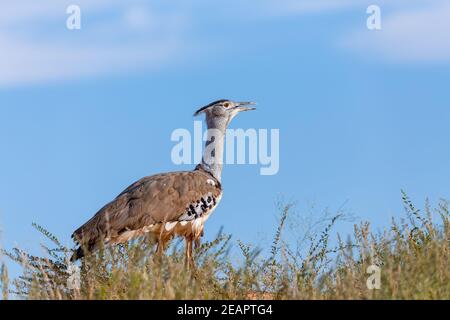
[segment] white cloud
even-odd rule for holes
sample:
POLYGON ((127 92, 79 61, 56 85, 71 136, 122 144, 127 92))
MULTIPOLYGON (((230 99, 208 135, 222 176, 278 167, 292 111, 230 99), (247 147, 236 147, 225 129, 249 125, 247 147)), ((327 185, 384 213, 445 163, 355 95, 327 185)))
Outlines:
POLYGON ((114 0, 79 0, 75 2, 81 7, 82 19, 82 29, 73 31, 66 29, 65 21, 68 16, 65 10, 72 1, 32 0, 24 0, 5 4, 0 11, 0 86, 4 87, 76 78, 82 76, 113 73, 132 69, 157 68, 175 59, 183 43, 181 40, 187 21, 182 14, 167 12, 153 12, 149 6, 143 6, 141 1, 130 1, 126 3, 114 0))
POLYGON ((126 11, 124 15, 124 19, 127 24, 134 28, 139 29, 146 29, 150 27, 151 27, 152 23, 156 17, 151 15, 147 9, 148 8, 137 6, 133 6, 126 10, 126 11))
POLYGON ((272 0, 267 0, 262 2, 263 4, 262 8, 264 9, 265 14, 274 16, 275 15, 293 15, 315 13, 331 11, 342 9, 348 9, 356 6, 361 5, 364 0, 319 0, 309 1, 287 0, 280 0, 276 1, 272 0))
MULTIPOLYGON (((131 69, 156 68, 176 62, 178 58, 186 59, 186 55, 194 50, 195 34, 189 33, 192 22, 198 16, 208 19, 221 19, 225 21, 237 16, 249 16, 259 19, 265 19, 274 15, 282 15, 288 12, 298 14, 346 6, 358 0, 322 0, 308 1, 286 0, 263 0, 259 2, 245 2, 238 0, 214 3, 208 0, 175 0, 169 5, 163 0, 146 1, 142 0, 23 0, 4 2, 0 11, 0 87, 30 84, 102 74, 107 74, 131 69), (65 28, 66 9, 71 3, 81 7, 81 30, 70 31, 65 28), (212 16, 208 16, 208 12, 215 12, 212 16)), ((210 44, 202 43, 196 46, 203 48, 210 44)))
POLYGON ((55 44, 51 43, 45 44, 27 41, 17 41, 13 39, 1 37, 0 42, 0 49, 5 53, 0 53, 0 86, 12 86, 18 84, 44 82, 53 80, 64 79, 97 74, 108 73, 129 69, 136 69, 143 65, 156 65, 164 62, 178 49, 177 42, 165 41, 148 44, 135 44, 121 48, 116 45, 96 44, 80 47, 73 47, 69 44, 55 44))
POLYGON ((376 58, 397 63, 443 63, 450 62, 450 3, 437 0, 433 2, 426 2, 427 6, 416 7, 412 8, 408 6, 404 6, 393 13, 384 15, 382 10, 382 30, 378 31, 370 31, 366 29, 357 31, 342 39, 341 44, 346 48, 360 53, 372 59, 376 58))
MULTIPOLYGON (((207 51, 205 47, 219 45, 212 36, 210 43, 196 41, 197 31, 204 30, 211 21, 220 20, 224 22, 249 18, 261 20, 288 16, 315 14, 340 10, 361 10, 362 22, 365 14, 365 6, 377 1, 382 7, 383 29, 380 33, 363 29, 365 24, 361 22, 361 30, 346 37, 342 42, 346 48, 366 54, 375 55, 399 61, 450 61, 450 6, 443 0, 398 0, 394 3, 388 0, 264 0, 248 2, 240 0, 230 0, 222 2, 212 2, 208 0, 173 0, 170 4, 163 0, 146 1, 142 0, 22 0, 3 3, 0 12, 0 87, 38 83, 132 70, 158 68, 174 64, 181 60, 188 61, 190 54, 198 54, 197 48, 207 51), (65 26, 67 6, 74 3, 80 6, 82 11, 82 29, 78 31, 68 31, 65 26), (391 15, 384 14, 386 8, 393 9, 391 15)), ((199 39, 205 39, 202 32, 199 39)))

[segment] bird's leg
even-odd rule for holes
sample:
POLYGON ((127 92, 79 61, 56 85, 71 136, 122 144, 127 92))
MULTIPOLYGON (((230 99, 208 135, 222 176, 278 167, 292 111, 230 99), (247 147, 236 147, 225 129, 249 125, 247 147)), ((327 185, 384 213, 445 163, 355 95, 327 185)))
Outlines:
POLYGON ((197 269, 196 268, 192 253, 193 241, 193 239, 191 238, 186 238, 186 252, 185 261, 186 267, 190 267, 193 270, 197 269))
POLYGON ((187 267, 192 256, 192 239, 188 238, 186 238, 185 259, 185 263, 187 267))
POLYGON ((195 238, 195 249, 198 249, 200 247, 201 243, 201 237, 205 236, 204 235, 204 230, 202 230, 200 234, 200 236, 195 238))
POLYGON ((202 239, 199 238, 195 239, 194 244, 195 249, 198 249, 201 245, 201 240, 202 239))
POLYGON ((161 237, 158 239, 156 252, 155 256, 156 260, 160 262, 162 261, 162 257, 164 253, 165 249, 165 242, 163 238, 161 237))
POLYGON ((158 241, 156 251, 156 255, 160 257, 162 256, 163 252, 163 248, 162 241, 158 241))

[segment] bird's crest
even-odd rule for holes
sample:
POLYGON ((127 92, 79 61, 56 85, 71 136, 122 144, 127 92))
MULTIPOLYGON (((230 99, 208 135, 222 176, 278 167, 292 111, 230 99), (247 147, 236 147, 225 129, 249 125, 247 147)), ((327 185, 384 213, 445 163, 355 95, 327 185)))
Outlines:
POLYGON ((221 100, 217 100, 203 107, 202 107, 194 113, 194 116, 197 116, 203 112, 208 108, 219 103, 222 103, 230 100, 226 99, 219 99, 221 100))

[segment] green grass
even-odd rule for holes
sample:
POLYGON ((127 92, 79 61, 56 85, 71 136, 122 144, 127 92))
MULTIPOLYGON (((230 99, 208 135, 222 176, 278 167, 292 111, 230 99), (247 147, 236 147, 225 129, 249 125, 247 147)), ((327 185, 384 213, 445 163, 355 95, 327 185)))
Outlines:
POLYGON ((62 245, 54 236, 42 227, 35 225, 36 229, 46 236, 53 247, 43 246, 47 254, 43 257, 33 256, 17 249, 2 253, 21 265, 23 274, 17 279, 10 281, 5 265, 1 266, 0 281, 3 300, 13 297, 25 299, 450 299, 450 284, 449 249, 450 233, 448 202, 443 200, 433 210, 428 203, 422 211, 417 209, 404 193, 403 200, 406 211, 405 219, 390 222, 390 226, 381 233, 373 233, 368 222, 355 225, 353 235, 344 241, 338 236, 337 247, 329 247, 333 227, 342 215, 331 216, 321 232, 306 237, 299 235, 302 241, 284 241, 283 236, 291 218, 292 205, 283 206, 279 224, 274 236, 270 252, 265 258, 256 247, 232 240, 231 236, 219 234, 214 241, 204 243, 196 252, 197 270, 186 270, 182 242, 174 241, 163 260, 154 259, 154 246, 144 238, 121 246, 104 249, 84 260, 80 268, 80 289, 71 286, 67 259, 71 251, 62 245), (380 268, 380 289, 370 290, 366 284, 370 275, 366 271, 371 264, 380 268), (229 253, 231 244, 237 244, 240 250, 239 258, 229 253), (294 248, 286 243, 297 243, 294 248), (432 217, 439 217, 435 223, 432 217))

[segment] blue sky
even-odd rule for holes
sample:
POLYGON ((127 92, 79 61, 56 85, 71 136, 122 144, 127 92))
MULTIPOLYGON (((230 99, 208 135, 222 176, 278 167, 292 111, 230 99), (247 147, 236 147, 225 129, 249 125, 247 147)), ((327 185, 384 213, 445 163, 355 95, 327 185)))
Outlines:
MULTIPOLYGON (((0 215, 1 244, 8 248, 15 246, 36 251, 40 237, 30 228, 33 221, 45 226, 70 245, 70 233, 132 182, 146 175, 191 168, 172 164, 170 135, 175 128, 193 129, 193 113, 198 107, 220 98, 258 101, 258 111, 239 115, 233 122, 232 128, 280 128, 280 172, 274 176, 260 176, 258 166, 226 166, 223 178, 225 193, 221 204, 206 226, 207 237, 213 237, 222 226, 236 238, 262 246, 267 245, 274 230, 277 199, 296 200, 296 213, 302 217, 314 204, 318 215, 326 207, 332 212, 341 208, 378 228, 388 225, 392 216, 399 217, 403 214, 400 190, 404 188, 420 206, 428 196, 433 202, 450 196, 450 151, 448 145, 450 112, 448 84, 450 80, 450 5, 444 1, 341 1, 325 0, 305 1, 275 0, 253 1, 175 1, 170 5, 165 1, 24 1, 2 5, 0 16, 0 215), (65 28, 65 9, 70 4, 78 4, 82 12, 82 30, 70 31, 65 28), (371 31, 366 28, 367 5, 380 4, 382 15, 382 31, 371 31)), ((352 223, 344 223, 337 229, 344 234, 352 232, 352 223)))

